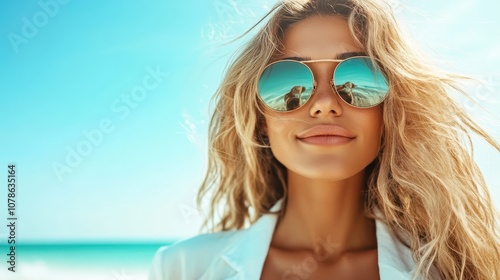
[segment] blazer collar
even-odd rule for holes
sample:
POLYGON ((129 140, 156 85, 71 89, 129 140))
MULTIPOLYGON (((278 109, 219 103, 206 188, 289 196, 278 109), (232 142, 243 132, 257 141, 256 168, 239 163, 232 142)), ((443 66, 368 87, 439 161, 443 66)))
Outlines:
MULTIPOLYGON (((241 234, 224 252, 221 256, 235 272, 234 276, 227 279, 260 279, 261 272, 266 258, 278 218, 278 214, 265 214, 256 221, 253 225, 246 229, 242 230, 241 234)), ((410 278, 415 269, 415 264, 412 258, 411 250, 391 235, 386 225, 380 221, 376 219, 376 227, 379 273, 381 279, 394 279, 395 276, 405 276, 410 278)), ((276 212, 280 210, 283 202, 283 198, 276 202, 271 211, 276 212)))
MULTIPOLYGON (((270 244, 278 218, 278 214, 266 214, 261 217, 250 227, 242 231, 240 238, 235 241, 225 252, 222 257, 233 269, 237 272, 234 277, 229 279, 260 279, 261 272, 269 249, 270 244)), ((276 212, 280 210, 283 200, 283 198, 276 202, 270 210, 276 212)))

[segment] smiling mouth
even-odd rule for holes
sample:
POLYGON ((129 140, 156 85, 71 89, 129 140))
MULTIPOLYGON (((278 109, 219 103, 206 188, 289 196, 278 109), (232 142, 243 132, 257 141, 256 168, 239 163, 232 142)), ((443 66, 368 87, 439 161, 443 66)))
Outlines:
POLYGON ((302 132, 297 135, 297 139, 303 143, 314 145, 327 146, 331 146, 347 144, 357 137, 356 135, 345 128, 341 126, 337 125, 316 125, 302 132))

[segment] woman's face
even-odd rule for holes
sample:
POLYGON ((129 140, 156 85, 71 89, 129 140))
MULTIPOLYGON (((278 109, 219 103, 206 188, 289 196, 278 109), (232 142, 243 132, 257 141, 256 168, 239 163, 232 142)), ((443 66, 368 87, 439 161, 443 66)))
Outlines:
MULTIPOLYGON (((301 176, 315 179, 340 180, 346 179, 363 171, 365 167, 375 159, 379 151, 382 127, 382 107, 378 106, 364 109, 351 107, 341 100, 330 84, 335 67, 339 63, 333 62, 308 63, 314 75, 317 85, 314 93, 306 104, 297 110, 285 113, 280 113, 267 110, 266 124, 264 130, 269 138, 271 149, 276 159, 286 166, 289 172, 293 172, 301 176), (345 136, 315 136, 313 135, 329 134, 342 134, 345 136)), ((298 57, 309 59, 317 59, 336 58, 342 54, 364 51, 356 45, 345 20, 335 16, 314 16, 298 22, 287 29, 284 34, 284 52, 281 58, 298 57)))

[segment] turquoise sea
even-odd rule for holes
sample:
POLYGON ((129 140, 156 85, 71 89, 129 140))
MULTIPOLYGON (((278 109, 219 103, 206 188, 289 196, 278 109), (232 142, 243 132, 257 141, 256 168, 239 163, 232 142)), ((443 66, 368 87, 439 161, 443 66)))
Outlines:
POLYGON ((8 248, 4 245, 0 246, 1 252, 0 279, 5 280, 138 280, 147 279, 148 272, 154 254, 158 248, 172 243, 140 243, 136 244, 35 244, 20 246, 16 246, 16 272, 8 271, 8 248))

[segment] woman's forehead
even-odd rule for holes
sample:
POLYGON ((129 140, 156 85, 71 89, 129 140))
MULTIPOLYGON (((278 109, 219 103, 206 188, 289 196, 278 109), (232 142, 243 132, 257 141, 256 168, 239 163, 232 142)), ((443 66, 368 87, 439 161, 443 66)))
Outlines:
POLYGON ((339 53, 354 52, 359 52, 364 51, 356 43, 351 33, 346 20, 338 16, 312 16, 296 23, 291 26, 284 32, 283 43, 283 57, 308 57, 312 59, 332 58, 337 57, 339 53))

